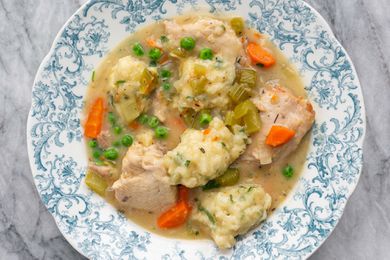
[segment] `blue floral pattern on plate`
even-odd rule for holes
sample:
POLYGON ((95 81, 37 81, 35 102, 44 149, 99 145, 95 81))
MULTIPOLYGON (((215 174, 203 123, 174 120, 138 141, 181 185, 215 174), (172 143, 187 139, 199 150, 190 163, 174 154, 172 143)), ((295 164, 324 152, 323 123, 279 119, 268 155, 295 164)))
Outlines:
POLYGON ((92 259, 284 259, 304 259, 313 253, 329 235, 340 218, 348 198, 356 187, 362 165, 362 146, 365 128, 365 112, 358 78, 349 57, 333 35, 327 24, 318 13, 301 0, 147 0, 90 0, 72 16, 57 36, 49 53, 42 63, 35 79, 32 96, 32 105, 29 116, 27 137, 30 162, 36 186, 43 202, 55 219, 59 228, 66 238, 79 252, 92 259), (311 139, 312 143, 303 174, 295 188, 282 206, 262 224, 247 235, 238 237, 238 242, 232 250, 219 251, 210 240, 188 241, 164 238, 150 233, 129 221, 101 198, 88 190, 83 182, 87 161, 82 135, 82 119, 83 97, 93 69, 107 51, 115 46, 131 32, 148 23, 193 9, 204 9, 210 12, 230 12, 243 16, 252 27, 270 35, 273 41, 297 67, 302 75, 306 89, 317 113, 311 139))

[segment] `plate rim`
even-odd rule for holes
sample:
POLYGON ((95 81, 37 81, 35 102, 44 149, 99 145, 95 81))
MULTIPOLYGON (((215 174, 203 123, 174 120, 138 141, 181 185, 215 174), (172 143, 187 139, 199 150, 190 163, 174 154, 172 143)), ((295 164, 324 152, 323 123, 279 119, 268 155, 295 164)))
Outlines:
MULTIPOLYGON (((314 13, 316 18, 319 19, 321 24, 329 35, 341 49, 345 55, 346 59, 351 66, 352 74, 356 76, 355 78, 360 96, 359 100, 361 104, 361 110, 360 110, 362 122, 361 121, 362 135, 360 139, 357 143, 360 144, 362 152, 361 163, 358 168, 358 173, 356 176, 356 182, 349 184, 350 191, 346 195, 345 203, 343 204, 341 213, 337 219, 336 223, 324 239, 322 239, 316 247, 309 253, 303 256, 307 259, 316 252, 332 234, 338 225, 345 212, 345 209, 360 180, 362 174, 364 161, 364 145, 367 129, 367 124, 366 111, 364 97, 360 80, 354 64, 349 54, 343 45, 336 36, 330 25, 320 13, 309 3, 303 0, 295 0, 298 1, 310 9, 310 11, 314 13)), ((72 21, 76 15, 82 12, 84 8, 94 0, 86 0, 80 7, 76 9, 60 28, 54 38, 47 53, 42 60, 37 70, 32 84, 31 93, 32 93, 44 69, 46 62, 49 60, 52 53, 63 32, 72 21)), ((30 132, 32 125, 32 114, 33 108, 32 97, 31 99, 31 104, 27 118, 26 130, 27 150, 29 161, 30 171, 32 175, 36 191, 39 196, 41 201, 47 210, 47 205, 44 204, 42 200, 42 196, 38 189, 38 180, 34 176, 33 172, 35 171, 34 166, 32 140, 30 132)), ((70 235, 65 233, 60 227, 58 220, 52 213, 48 212, 53 219, 58 229, 67 242, 79 253, 85 257, 88 258, 81 250, 76 241, 72 239, 70 235)), ((104 59, 105 56, 99 59, 104 59)), ((146 24, 142 25, 143 26, 148 25, 146 24)))

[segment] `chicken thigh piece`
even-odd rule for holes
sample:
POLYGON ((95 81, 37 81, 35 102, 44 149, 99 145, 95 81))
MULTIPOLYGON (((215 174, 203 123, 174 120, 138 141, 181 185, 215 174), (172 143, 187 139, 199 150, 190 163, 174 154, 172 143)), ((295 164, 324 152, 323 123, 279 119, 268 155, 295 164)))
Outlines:
POLYGON ((112 187, 115 193, 115 198, 120 202, 123 207, 143 210, 151 212, 160 212, 165 210, 176 202, 177 189, 176 186, 169 185, 165 169, 163 168, 162 163, 163 153, 156 144, 149 146, 145 146, 139 143, 134 143, 129 149, 123 159, 122 166, 122 173, 120 179, 115 182, 112 187))
POLYGON ((286 88, 279 86, 269 86, 259 90, 259 94, 252 98, 252 101, 260 111, 262 126, 261 130, 251 137, 252 141, 243 155, 241 159, 244 160, 260 162, 261 165, 269 164, 288 155, 296 149, 304 136, 311 128, 314 122, 315 113, 311 104, 308 100, 302 97, 296 97, 286 88), (287 127, 295 132, 294 137, 286 143, 277 147, 272 147, 266 144, 266 139, 270 130, 273 125, 277 125, 287 127))

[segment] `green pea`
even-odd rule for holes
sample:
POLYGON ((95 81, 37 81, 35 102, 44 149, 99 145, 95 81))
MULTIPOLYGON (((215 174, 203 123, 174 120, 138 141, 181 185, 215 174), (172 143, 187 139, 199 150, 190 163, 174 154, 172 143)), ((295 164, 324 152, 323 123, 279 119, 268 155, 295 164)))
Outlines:
POLYGON ((154 129, 155 128, 159 125, 160 122, 159 121, 157 117, 153 116, 151 116, 150 118, 149 116, 148 125, 149 127, 154 129))
POLYGON ((172 86, 171 85, 170 83, 164 83, 162 86, 163 90, 168 91, 170 90, 172 86))
POLYGON ((133 46, 133 51, 136 56, 143 56, 144 54, 144 50, 141 44, 139 43, 135 43, 133 46))
POLYGON ((95 159, 99 159, 101 155, 101 151, 97 149, 95 149, 92 154, 93 158, 95 159))
POLYGON ((162 53, 160 49, 156 48, 152 48, 149 52, 148 54, 149 58, 153 61, 157 61, 162 55, 162 53))
POLYGON ((294 172, 294 170, 292 166, 288 165, 286 166, 282 169, 282 171, 283 175, 287 178, 291 178, 293 176, 294 172))
POLYGON ((212 119, 212 117, 209 113, 203 112, 200 115, 199 120, 200 124, 205 125, 210 123, 212 119))
POLYGON ((97 141, 95 140, 91 140, 88 142, 88 146, 91 148, 96 148, 97 146, 97 141))
POLYGON ((122 127, 119 126, 115 126, 113 129, 115 134, 119 135, 122 131, 122 127))
POLYGON ((167 78, 171 77, 171 71, 170 71, 166 69, 162 69, 160 72, 160 76, 163 78, 167 78))
POLYGON ((194 49, 195 45, 195 40, 191 37, 185 37, 180 40, 180 47, 186 50, 190 50, 194 49))
POLYGON ((109 149, 105 150, 103 154, 106 159, 110 160, 114 160, 118 158, 119 154, 117 149, 115 148, 107 148, 109 149))
POLYGON ((161 139, 163 139, 167 137, 169 131, 168 128, 160 126, 158 126, 155 130, 155 134, 156 138, 161 139))
POLYGON ((199 59, 206 60, 211 60, 213 57, 213 53, 211 49, 209 48, 203 48, 200 52, 199 57, 201 58, 199 59))
POLYGON ((149 118, 150 117, 146 114, 142 114, 138 117, 138 121, 142 124, 146 124, 148 122, 149 118))
POLYGON ((133 141, 133 137, 131 135, 127 134, 128 135, 123 136, 121 140, 121 142, 124 146, 129 147, 132 145, 133 141))

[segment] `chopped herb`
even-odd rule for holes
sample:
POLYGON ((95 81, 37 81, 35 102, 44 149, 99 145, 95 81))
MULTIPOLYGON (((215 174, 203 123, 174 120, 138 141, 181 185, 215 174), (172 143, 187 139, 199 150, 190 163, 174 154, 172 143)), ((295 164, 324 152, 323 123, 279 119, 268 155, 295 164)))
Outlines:
POLYGON ((119 80, 117 81, 116 81, 115 85, 119 85, 124 83, 127 81, 123 80, 119 80))
POLYGON ((255 65, 261 68, 265 67, 264 66, 263 64, 259 63, 255 65))
POLYGON ((169 38, 167 36, 163 35, 161 36, 160 37, 161 42, 165 43, 169 41, 169 38))
POLYGON ((199 204, 198 206, 198 210, 203 213, 206 214, 206 215, 211 223, 214 224, 215 224, 216 221, 213 215, 206 209, 199 204))
POLYGON ((195 231, 195 235, 198 236, 199 235, 199 231, 195 231))
POLYGON ((190 160, 186 160, 184 164, 186 167, 190 167, 189 166, 191 162, 190 160))
POLYGON ((229 197, 230 197, 230 201, 233 203, 234 203, 232 194, 230 194, 229 197))
POLYGON ((199 148, 202 153, 205 154, 205 149, 202 147, 199 148))
POLYGON ((205 125, 210 123, 212 119, 212 117, 209 113, 205 112, 202 112, 200 115, 199 122, 201 125, 205 125))
POLYGON ((276 122, 279 116, 279 112, 275 118, 273 123, 277 123, 276 122))
POLYGON ((220 184, 214 179, 215 180, 211 180, 206 183, 202 188, 203 191, 209 190, 217 188, 221 187, 220 186, 220 184))
POLYGON ((91 78, 92 82, 95 80, 95 71, 93 71, 92 74, 91 78))
POLYGON ((226 144, 223 142, 221 142, 221 145, 225 148, 226 148, 226 144))
POLYGON ((175 157, 173 159, 177 165, 182 165, 184 160, 184 158, 182 154, 178 152, 177 152, 175 157))
POLYGON ((248 188, 247 192, 251 192, 249 191, 253 190, 254 187, 252 186, 248 188))
POLYGON ((152 67, 156 67, 157 66, 157 62, 153 60, 151 62, 150 60, 149 66, 152 67))

